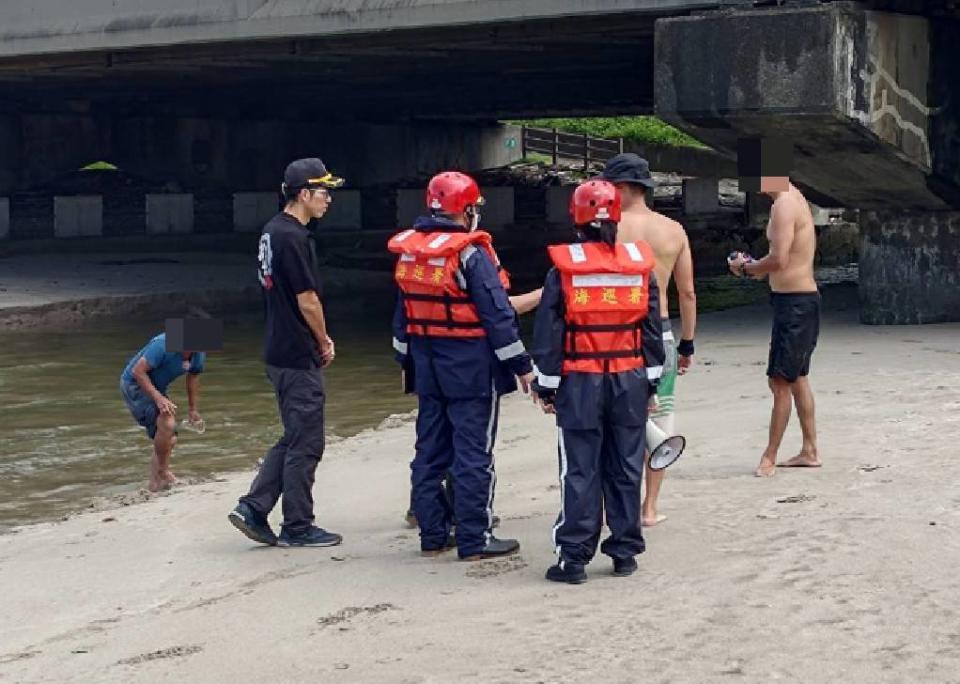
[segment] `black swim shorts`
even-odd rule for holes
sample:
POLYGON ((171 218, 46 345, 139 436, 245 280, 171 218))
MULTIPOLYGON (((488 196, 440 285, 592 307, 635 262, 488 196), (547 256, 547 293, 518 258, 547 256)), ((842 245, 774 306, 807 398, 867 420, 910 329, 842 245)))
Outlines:
POLYGON ((817 291, 807 293, 772 293, 773 322, 767 373, 767 377, 779 377, 791 382, 809 374, 810 361, 818 340, 820 324, 821 297, 817 291))

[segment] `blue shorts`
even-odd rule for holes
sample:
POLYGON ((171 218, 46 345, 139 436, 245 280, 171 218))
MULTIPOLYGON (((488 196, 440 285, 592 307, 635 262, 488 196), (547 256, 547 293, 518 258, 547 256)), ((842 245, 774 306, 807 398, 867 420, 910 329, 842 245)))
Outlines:
POLYGON ((121 380, 120 386, 121 394, 127 407, 138 424, 144 427, 149 438, 153 440, 156 436, 159 411, 153 400, 145 394, 140 386, 135 383, 131 384, 121 380))

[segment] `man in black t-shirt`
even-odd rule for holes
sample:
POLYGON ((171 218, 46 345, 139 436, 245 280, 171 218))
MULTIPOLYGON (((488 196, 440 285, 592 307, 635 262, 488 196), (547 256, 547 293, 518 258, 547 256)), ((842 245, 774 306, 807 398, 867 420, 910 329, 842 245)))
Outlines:
POLYGON ((293 546, 332 546, 342 542, 341 536, 314 525, 312 488, 316 469, 324 450, 324 411, 325 393, 322 369, 335 359, 334 343, 327 333, 318 280, 316 256, 313 237, 308 228, 309 221, 323 217, 332 200, 330 190, 342 186, 343 180, 329 173, 321 160, 313 158, 294 161, 286 169, 282 191, 286 204, 284 210, 268 222, 262 231, 258 256, 258 276, 265 293, 266 319, 264 358, 267 374, 274 388, 284 429, 283 436, 267 454, 249 492, 228 516, 231 523, 251 540, 270 545, 293 546), (283 494, 283 524, 279 538, 270 527, 266 518, 283 494))

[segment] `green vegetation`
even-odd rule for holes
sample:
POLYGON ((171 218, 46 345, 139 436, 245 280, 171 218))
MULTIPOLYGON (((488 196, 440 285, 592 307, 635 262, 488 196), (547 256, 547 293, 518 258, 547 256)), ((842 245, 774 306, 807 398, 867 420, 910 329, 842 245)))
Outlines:
POLYGON ((105 161, 98 161, 85 166, 80 169, 82 171, 115 171, 119 170, 117 166, 105 161))
POLYGON ((552 160, 550 155, 533 152, 528 152, 526 156, 510 164, 509 166, 516 166, 532 164, 549 164, 552 160))
MULTIPOLYGON (((697 306, 698 312, 705 313, 724 310, 765 301, 769 296, 768 286, 765 282, 747 279, 739 279, 731 275, 713 275, 696 277, 697 306)), ((670 310, 675 313, 680 310, 675 286, 671 285, 668 295, 670 310)))
POLYGON ((584 134, 596 137, 617 138, 623 137, 640 143, 678 146, 707 147, 700 142, 653 116, 624 116, 600 118, 554 118, 511 121, 509 123, 545 128, 556 128, 565 132, 584 134))

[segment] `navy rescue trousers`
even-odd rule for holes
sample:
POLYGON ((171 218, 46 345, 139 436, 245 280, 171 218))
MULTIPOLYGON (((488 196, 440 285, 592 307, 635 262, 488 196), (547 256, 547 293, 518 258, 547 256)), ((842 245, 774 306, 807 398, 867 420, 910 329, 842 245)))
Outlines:
POLYGON ((433 394, 419 394, 419 410, 416 426, 416 452, 411 468, 413 506, 419 524, 422 550, 442 549, 446 545, 453 519, 456 518, 456 537, 459 557, 477 554, 487 545, 491 536, 493 502, 496 478, 492 451, 496 437, 500 396, 494 392, 490 397, 448 398, 433 394), (441 483, 448 470, 453 479, 455 511, 451 509, 441 483))
MULTIPOLYGON (((642 477, 644 469, 645 426, 634 421, 627 425, 612 422, 607 415, 595 428, 583 429, 559 428, 558 450, 561 487, 561 511, 553 531, 555 549, 561 563, 588 564, 595 555, 601 532, 604 512, 611 535, 602 543, 601 552, 615 559, 631 558, 645 550, 640 518, 642 477)), ((646 412, 645 402, 641 410, 634 406, 634 412, 646 412)))

